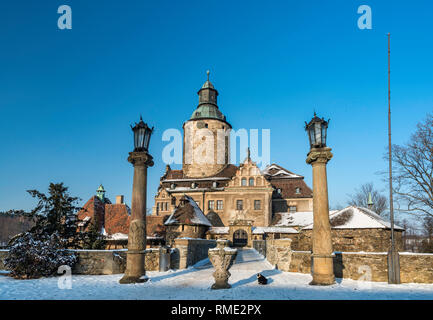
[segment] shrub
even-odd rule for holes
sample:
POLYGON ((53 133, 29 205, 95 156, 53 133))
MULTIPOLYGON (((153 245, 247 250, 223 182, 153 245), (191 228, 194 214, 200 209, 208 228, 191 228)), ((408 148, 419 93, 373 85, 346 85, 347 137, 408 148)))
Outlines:
POLYGON ((44 276, 54 276, 61 265, 67 265, 71 267, 75 264, 77 257, 71 252, 63 247, 66 247, 65 241, 56 233, 49 235, 37 235, 27 232, 16 238, 10 246, 8 255, 4 260, 4 264, 11 272, 11 277, 22 279, 32 279, 44 276))

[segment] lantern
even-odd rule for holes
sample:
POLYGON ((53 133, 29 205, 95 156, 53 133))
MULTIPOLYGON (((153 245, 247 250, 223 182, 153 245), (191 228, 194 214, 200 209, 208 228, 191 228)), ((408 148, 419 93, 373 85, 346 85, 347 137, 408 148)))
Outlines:
POLYGON ((134 133, 134 152, 140 152, 145 151, 147 152, 148 150, 150 139, 152 133, 154 128, 150 128, 147 124, 143 122, 141 115, 140 118, 140 122, 138 123, 133 127, 131 125, 131 128, 134 133))
POLYGON ((308 133, 310 145, 310 148, 319 148, 324 147, 326 146, 327 130, 328 125, 330 120, 326 121, 322 118, 321 120, 314 112, 314 116, 313 119, 307 124, 305 121, 305 129, 308 133))

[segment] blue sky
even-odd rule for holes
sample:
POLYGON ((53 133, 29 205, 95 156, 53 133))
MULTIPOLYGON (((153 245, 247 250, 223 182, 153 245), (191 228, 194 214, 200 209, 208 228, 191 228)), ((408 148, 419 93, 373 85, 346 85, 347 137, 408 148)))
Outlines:
POLYGON ((180 128, 197 106, 198 100, 196 93, 206 79, 205 70, 211 69, 211 80, 219 92, 219 107, 235 129, 271 129, 271 160, 305 177, 307 184, 312 186, 311 169, 305 162, 309 142, 303 127, 316 110, 319 115, 331 119, 327 143, 333 149, 334 157, 328 165, 329 198, 331 206, 346 204, 347 196, 363 183, 372 182, 381 190, 386 188, 377 172, 386 169, 387 164, 383 159, 387 141, 387 31, 392 33, 392 89, 393 143, 404 143, 424 116, 433 110, 433 18, 433 4, 428 1, 268 1, 84 1, 7 1, 0 4, 0 129, 1 148, 0 167, 0 210, 32 207, 35 203, 25 190, 34 188, 45 191, 50 182, 64 182, 73 194, 87 200, 102 182, 111 200, 119 193, 130 203, 133 169, 126 159, 132 148, 130 125, 142 114, 145 121, 157 128, 150 147, 156 165, 148 170, 148 207, 153 206, 153 198, 165 166, 161 159, 162 148, 168 143, 161 140, 162 133, 169 128, 180 128), (72 30, 57 29, 57 7, 66 3, 72 7, 72 30), (357 8, 363 4, 371 5, 373 30, 359 30, 357 8))

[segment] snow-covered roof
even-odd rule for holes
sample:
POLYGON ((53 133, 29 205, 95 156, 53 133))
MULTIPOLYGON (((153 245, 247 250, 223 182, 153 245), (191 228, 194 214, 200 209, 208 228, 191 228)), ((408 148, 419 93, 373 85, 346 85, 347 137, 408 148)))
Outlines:
POLYGON ((313 223, 313 212, 311 211, 304 212, 301 211, 292 213, 286 212, 282 212, 278 213, 281 217, 281 219, 273 226, 278 227, 295 227, 293 226, 303 227, 313 223))
POLYGON ((266 167, 262 172, 262 174, 267 176, 271 178, 284 178, 282 179, 289 178, 303 178, 302 176, 295 174, 280 166, 276 164, 271 164, 266 167))
MULTIPOLYGON (((209 190, 209 188, 200 188, 182 187, 175 187, 174 189, 170 188, 165 188, 166 191, 170 193, 177 192, 201 192, 209 190)), ((222 187, 218 188, 212 188, 212 190, 219 190, 221 191, 225 189, 222 187)))
MULTIPOLYGON (((374 212, 366 208, 353 206, 350 206, 343 209, 330 214, 330 221, 332 229, 390 229, 391 227, 390 222, 385 220, 380 216, 374 212)), ((304 229, 308 230, 313 228, 313 222, 304 228, 304 229)), ((405 230, 401 227, 394 224, 394 228, 397 230, 405 230)))
POLYGON ((190 178, 172 179, 166 179, 162 181, 164 182, 186 182, 205 181, 221 181, 230 180, 230 178, 226 177, 210 177, 206 178, 190 178))
POLYGON ((228 234, 229 232, 229 227, 212 227, 209 229, 209 233, 214 234, 228 234))
POLYGON ((111 240, 128 240, 128 234, 120 233, 114 233, 116 234, 108 235, 107 234, 106 239, 111 240))
POLYGON ((174 211, 169 217, 165 223, 165 225, 176 224, 183 224, 202 225, 210 227, 212 226, 211 224, 197 204, 192 198, 185 194, 181 199, 181 203, 174 211))
POLYGON ((296 234, 299 232, 294 229, 295 228, 285 227, 254 227, 252 231, 253 234, 275 233, 281 233, 296 234))

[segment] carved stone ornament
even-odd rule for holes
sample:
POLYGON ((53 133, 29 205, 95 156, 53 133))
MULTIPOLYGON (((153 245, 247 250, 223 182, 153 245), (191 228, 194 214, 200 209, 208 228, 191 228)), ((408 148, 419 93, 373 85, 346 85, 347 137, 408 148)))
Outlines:
POLYGON ((131 152, 129 153, 128 162, 129 162, 134 166, 144 166, 151 167, 154 165, 153 158, 151 155, 144 151, 142 152, 131 152))
POLYGON ((228 247, 228 240, 222 240, 224 241, 219 240, 217 243, 217 247, 209 250, 208 252, 209 258, 211 262, 215 269, 215 271, 213 274, 215 282, 211 287, 211 289, 227 289, 232 287, 228 282, 228 280, 231 275, 229 270, 236 258, 237 254, 237 249, 235 249, 228 247))
POLYGON ((145 250, 145 236, 146 238, 145 231, 146 233, 145 226, 146 228, 145 223, 143 220, 133 220, 130 224, 129 233, 128 246, 128 250, 139 251, 145 250))
POLYGON ((327 147, 323 147, 325 148, 312 148, 308 154, 307 157, 306 161, 309 165, 315 162, 321 163, 325 163, 325 164, 334 156, 331 152, 332 149, 327 147))

